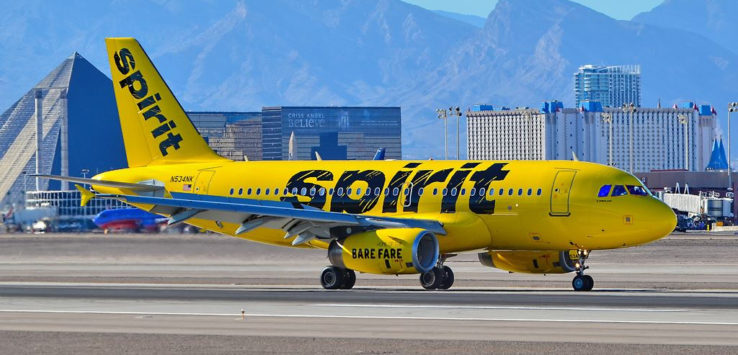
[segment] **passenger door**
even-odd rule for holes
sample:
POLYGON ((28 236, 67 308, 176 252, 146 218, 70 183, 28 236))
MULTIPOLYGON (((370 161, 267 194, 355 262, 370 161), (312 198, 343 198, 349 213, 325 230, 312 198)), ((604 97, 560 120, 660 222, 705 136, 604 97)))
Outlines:
POLYGON ((570 193, 573 183, 574 178, 576 174, 576 170, 559 170, 556 174, 552 187, 550 201, 550 210, 549 214, 552 216, 560 216, 564 217, 570 215, 569 203, 570 193))
POLYGON ((195 183, 194 192, 198 194, 208 194, 209 186, 215 171, 211 170, 201 170, 198 174, 196 178, 195 183))

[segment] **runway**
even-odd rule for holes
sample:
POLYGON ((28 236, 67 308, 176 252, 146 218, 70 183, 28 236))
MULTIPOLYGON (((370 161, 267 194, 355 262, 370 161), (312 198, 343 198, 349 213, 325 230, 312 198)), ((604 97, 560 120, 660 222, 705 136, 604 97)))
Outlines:
POLYGON ((423 291, 414 277, 359 275, 356 289, 328 291, 317 285, 316 276, 325 262, 323 253, 259 246, 236 239, 184 236, 51 236, 1 237, 0 264, 0 344, 14 353, 74 353, 105 344, 106 352, 200 353, 205 352, 310 352, 333 353, 360 352, 408 353, 469 352, 540 352, 572 349, 614 353, 628 352, 672 353, 676 352, 735 353, 738 340, 738 270, 734 257, 738 241, 732 236, 677 235, 649 246, 603 253, 599 261, 590 263, 598 286, 590 293, 570 292, 570 275, 522 275, 502 273, 474 263, 467 255, 452 263, 458 282, 451 291, 423 291), (650 253, 648 272, 631 272, 637 260, 650 253))

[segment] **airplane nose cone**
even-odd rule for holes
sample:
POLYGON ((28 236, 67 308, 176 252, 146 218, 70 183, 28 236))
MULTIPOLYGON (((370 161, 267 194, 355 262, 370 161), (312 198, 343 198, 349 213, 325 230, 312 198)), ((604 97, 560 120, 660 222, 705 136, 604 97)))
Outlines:
POLYGON ((658 200, 660 206, 659 207, 659 211, 657 214, 657 219, 654 223, 656 229, 657 228, 658 237, 662 238, 668 235, 673 232, 676 227, 677 223, 677 219, 676 215, 670 207, 664 203, 658 200))

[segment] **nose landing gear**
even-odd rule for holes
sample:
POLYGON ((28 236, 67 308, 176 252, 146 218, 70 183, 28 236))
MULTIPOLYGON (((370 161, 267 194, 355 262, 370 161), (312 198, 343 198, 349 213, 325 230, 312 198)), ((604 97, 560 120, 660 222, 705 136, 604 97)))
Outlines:
POLYGON ((578 250, 578 259, 575 265, 577 275, 574 278, 572 282, 572 286, 575 291, 591 291, 594 285, 594 281, 592 277, 584 274, 584 271, 589 268, 584 264, 589 255, 589 250, 578 250))

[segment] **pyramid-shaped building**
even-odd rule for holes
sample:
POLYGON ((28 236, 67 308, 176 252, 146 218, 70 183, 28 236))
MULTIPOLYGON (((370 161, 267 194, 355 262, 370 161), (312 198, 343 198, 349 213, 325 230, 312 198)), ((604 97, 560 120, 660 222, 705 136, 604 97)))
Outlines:
POLYGON ((59 183, 45 179, 38 179, 38 186, 35 178, 26 176, 34 173, 79 176, 84 172, 95 173, 127 166, 111 80, 80 55, 75 53, 66 59, 35 86, 0 115, 0 196, 3 204, 22 201, 25 190, 57 190, 65 187, 59 183), (36 121, 36 111, 41 112, 41 122, 36 121), (41 138, 37 145, 37 136, 41 138))

